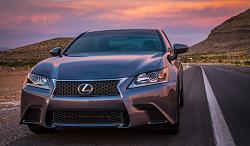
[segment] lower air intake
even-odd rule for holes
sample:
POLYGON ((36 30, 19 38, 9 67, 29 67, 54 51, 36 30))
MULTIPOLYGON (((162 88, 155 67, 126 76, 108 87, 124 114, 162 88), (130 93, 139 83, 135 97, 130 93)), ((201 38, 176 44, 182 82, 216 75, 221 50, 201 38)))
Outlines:
POLYGON ((55 124, 97 124, 125 124, 126 120, 126 113, 125 111, 113 110, 115 111, 110 110, 98 111, 66 111, 60 110, 58 111, 53 111, 53 119, 52 123, 55 124))

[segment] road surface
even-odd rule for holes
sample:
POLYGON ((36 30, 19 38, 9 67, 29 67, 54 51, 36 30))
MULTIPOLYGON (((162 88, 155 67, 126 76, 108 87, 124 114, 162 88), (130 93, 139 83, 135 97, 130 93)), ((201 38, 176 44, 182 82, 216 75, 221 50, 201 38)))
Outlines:
POLYGON ((176 135, 166 135, 158 133, 153 130, 145 128, 119 129, 91 128, 76 128, 58 129, 54 134, 38 135, 30 133, 26 126, 19 126, 19 107, 18 103, 0 103, 0 145, 8 145, 13 146, 17 145, 26 146, 32 145, 39 146, 62 145, 113 146, 123 146, 127 145, 140 146, 164 145, 179 146, 192 146, 197 145, 210 146, 223 144, 225 142, 229 145, 250 145, 250 72, 237 68, 226 66, 211 66, 206 66, 194 66, 187 68, 184 72, 184 93, 185 97, 184 106, 181 110, 180 132, 176 135))

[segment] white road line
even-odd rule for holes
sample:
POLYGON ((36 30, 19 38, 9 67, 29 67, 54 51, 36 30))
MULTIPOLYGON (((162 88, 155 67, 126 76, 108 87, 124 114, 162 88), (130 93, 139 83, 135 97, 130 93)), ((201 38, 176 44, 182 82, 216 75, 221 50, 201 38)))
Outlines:
POLYGON ((210 84, 205 73, 204 69, 201 67, 204 83, 207 97, 210 113, 212 124, 214 136, 216 144, 216 146, 235 146, 235 144, 232 137, 228 127, 222 113, 212 89, 210 84))

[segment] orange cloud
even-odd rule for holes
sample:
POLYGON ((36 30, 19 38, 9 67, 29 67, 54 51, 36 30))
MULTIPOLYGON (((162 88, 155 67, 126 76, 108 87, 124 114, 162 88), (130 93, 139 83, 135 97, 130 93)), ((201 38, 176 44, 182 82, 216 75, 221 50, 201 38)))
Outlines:
POLYGON ((0 2, 0 43, 8 43, 7 39, 17 37, 15 40, 19 39, 19 36, 29 36, 27 39, 34 38, 34 36, 44 35, 43 39, 48 35, 51 37, 57 35, 59 36, 72 34, 75 35, 92 28, 97 29, 104 28, 137 27, 161 27, 166 28, 173 33, 183 33, 184 30, 190 34, 185 34, 189 37, 194 33, 202 34, 209 33, 209 30, 232 16, 237 14, 245 10, 250 7, 249 0, 229 0, 223 1, 211 0, 207 1, 189 0, 141 0, 137 1, 133 0, 54 0, 25 0, 25 3, 18 0, 7 0, 0 2))
POLYGON ((115 5, 114 8, 109 11, 103 13, 94 18, 96 18, 100 19, 119 20, 125 20, 130 21, 138 19, 161 17, 165 17, 165 18, 173 16, 185 15, 185 11, 192 11, 205 9, 210 8, 219 9, 225 7, 229 9, 231 8, 244 7, 250 6, 250 4, 245 1, 218 1, 214 2, 208 1, 210 2, 203 1, 199 2, 199 1, 152 1, 147 1, 140 4, 142 5, 137 5, 133 7, 121 8, 119 8, 119 4, 115 5))

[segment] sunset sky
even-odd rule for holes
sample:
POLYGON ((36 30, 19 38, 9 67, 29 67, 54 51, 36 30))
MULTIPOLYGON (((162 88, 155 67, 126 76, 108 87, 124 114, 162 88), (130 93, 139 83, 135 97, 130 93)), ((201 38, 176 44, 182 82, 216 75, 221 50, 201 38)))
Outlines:
POLYGON ((0 0, 0 47, 8 47, 12 48, 57 37, 70 36, 74 37, 87 30, 99 29, 138 28, 143 28, 147 27, 151 28, 160 27, 166 31, 172 42, 180 42, 192 45, 206 38, 212 28, 233 16, 250 8, 250 4, 249 0, 231 0, 221 1, 189 0, 104 0, 0 0))

